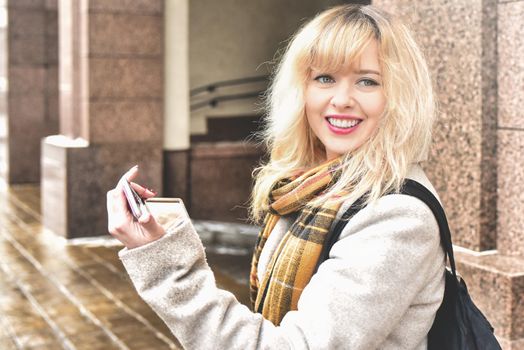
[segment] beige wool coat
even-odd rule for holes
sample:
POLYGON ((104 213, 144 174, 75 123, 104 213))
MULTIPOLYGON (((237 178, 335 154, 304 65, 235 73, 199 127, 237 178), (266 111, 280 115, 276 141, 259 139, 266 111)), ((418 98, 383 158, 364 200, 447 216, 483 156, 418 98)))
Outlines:
MULTIPOLYGON (((330 252, 329 259, 323 262, 301 295, 297 311, 288 312, 278 327, 238 302, 232 293, 217 288, 213 274, 206 261, 204 248, 189 219, 169 229, 166 235, 159 240, 131 250, 124 248, 119 255, 139 294, 163 320, 186 349, 367 349, 427 349, 427 335, 443 297, 445 258, 441 247, 437 222, 430 209, 419 199, 407 195, 394 194, 385 196, 358 212, 348 223, 330 252)), ((279 221, 262 252, 259 263, 259 274, 263 274, 273 251, 291 223, 288 218, 279 221)), ((435 191, 419 165, 413 165, 408 176, 424 185, 436 195, 435 191)), ((344 203, 338 212, 339 218, 352 203, 344 203)))

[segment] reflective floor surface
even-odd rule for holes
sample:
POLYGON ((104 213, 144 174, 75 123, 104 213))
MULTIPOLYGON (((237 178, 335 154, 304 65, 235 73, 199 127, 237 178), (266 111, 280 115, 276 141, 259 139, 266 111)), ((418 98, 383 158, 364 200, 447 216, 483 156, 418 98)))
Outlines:
MULTIPOLYGON (((44 229, 41 224, 39 186, 21 185, 9 187, 2 185, 0 189, 0 349, 180 349, 180 345, 160 319, 154 313, 137 295, 116 254, 123 247, 108 240, 101 242, 69 242, 44 229)), ((206 247, 208 260, 215 274, 218 286, 234 293, 241 302, 249 304, 248 283, 250 249, 229 249, 223 245, 212 246, 206 247)), ((195 223, 205 237, 217 237, 221 224, 210 225, 195 223), (210 226, 214 232, 205 232, 210 226)))

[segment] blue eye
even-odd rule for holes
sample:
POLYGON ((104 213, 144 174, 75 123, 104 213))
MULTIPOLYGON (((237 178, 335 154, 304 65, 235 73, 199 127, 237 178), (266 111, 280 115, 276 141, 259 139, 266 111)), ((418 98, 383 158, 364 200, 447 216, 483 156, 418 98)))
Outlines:
POLYGON ((380 84, 375 81, 371 79, 365 78, 367 79, 363 79, 359 80, 357 84, 363 86, 368 87, 373 86, 377 86, 380 84))
POLYGON ((320 75, 315 78, 315 80, 322 84, 326 84, 333 83, 334 81, 334 80, 331 76, 327 75, 320 75))

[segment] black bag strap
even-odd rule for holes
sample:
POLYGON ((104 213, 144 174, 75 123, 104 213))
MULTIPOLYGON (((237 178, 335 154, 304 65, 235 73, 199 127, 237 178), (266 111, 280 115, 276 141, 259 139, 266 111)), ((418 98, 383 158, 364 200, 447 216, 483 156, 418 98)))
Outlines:
POLYGON ((413 196, 423 201, 432 211, 438 223, 441 241, 445 254, 447 255, 452 273, 458 283, 456 272, 455 260, 453 251, 451 235, 447 219, 443 208, 435 196, 424 186, 416 181, 411 179, 407 179, 404 184, 401 190, 401 193, 413 196))
MULTIPOLYGON (((423 201, 432 211, 437 221, 439 228, 441 243, 448 258, 453 276, 458 287, 458 282, 452 244, 451 236, 447 219, 443 208, 437 199, 426 187, 414 180, 410 179, 406 179, 399 193, 413 196, 423 201)), ((331 234, 327 239, 324 245, 318 262, 315 269, 315 274, 322 262, 326 260, 329 256, 329 251, 339 238, 342 231, 349 220, 363 208, 364 199, 361 197, 349 208, 345 212, 335 226, 331 234)))

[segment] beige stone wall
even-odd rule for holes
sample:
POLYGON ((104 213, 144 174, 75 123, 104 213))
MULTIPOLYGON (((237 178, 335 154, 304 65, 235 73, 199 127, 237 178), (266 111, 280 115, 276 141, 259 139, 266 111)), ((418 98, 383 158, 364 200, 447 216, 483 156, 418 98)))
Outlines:
POLYGON ((191 0, 189 9, 190 41, 189 55, 190 59, 190 84, 191 88, 222 80, 232 79, 267 74, 268 68, 267 62, 271 60, 279 47, 283 47, 285 41, 298 27, 303 20, 310 17, 319 11, 330 6, 348 1, 334 0, 323 1, 319 0, 291 0, 287 1, 275 0, 253 1, 223 0, 219 1, 211 0, 191 0))

